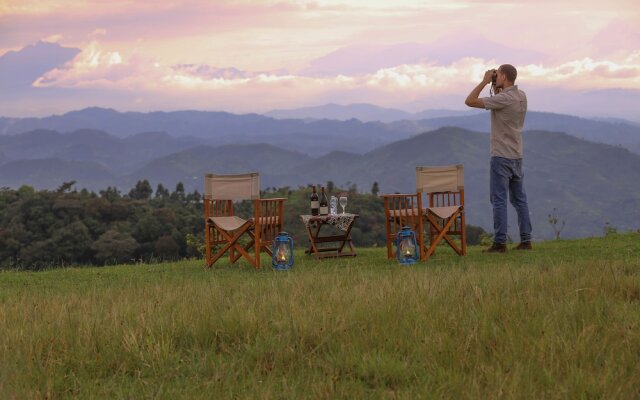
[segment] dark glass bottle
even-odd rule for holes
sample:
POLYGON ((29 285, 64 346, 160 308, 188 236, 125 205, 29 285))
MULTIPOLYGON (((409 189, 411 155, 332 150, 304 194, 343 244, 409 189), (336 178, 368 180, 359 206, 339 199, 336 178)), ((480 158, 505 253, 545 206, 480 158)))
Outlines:
POLYGON ((319 215, 319 198, 316 190, 316 186, 314 184, 312 188, 312 193, 310 197, 311 207, 311 215, 315 216, 319 215))
POLYGON ((319 214, 322 215, 328 215, 329 212, 328 201, 327 197, 325 193, 325 188, 321 186, 321 192, 319 200, 319 214))

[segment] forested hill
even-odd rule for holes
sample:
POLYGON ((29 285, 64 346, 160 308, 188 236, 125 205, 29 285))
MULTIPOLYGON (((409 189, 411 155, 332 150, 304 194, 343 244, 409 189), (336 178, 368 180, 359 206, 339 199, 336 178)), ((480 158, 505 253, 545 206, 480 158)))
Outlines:
MULTIPOLYGON (((26 185, 17 190, 0 188, 0 268, 40 269, 71 265, 100 265, 120 263, 147 262, 188 258, 202 258, 204 250, 204 225, 202 197, 199 191, 185 192, 183 184, 178 184, 173 191, 159 184, 155 189, 144 179, 124 194, 111 187, 96 193, 74 189, 73 181, 66 183, 53 191, 36 191, 26 185)), ((385 225, 382 199, 372 194, 361 194, 351 190, 332 187, 329 181, 329 190, 347 192, 350 200, 348 211, 362 215, 351 232, 357 246, 385 246, 385 225)), ((263 197, 287 197, 284 216, 284 226, 301 248, 306 241, 306 233, 298 215, 309 213, 309 188, 294 190, 283 188, 261 192, 263 197)), ((251 202, 241 202, 234 205, 234 214, 247 218, 252 215, 251 202)), ((483 232, 478 227, 468 226, 468 244, 478 244, 483 232)))

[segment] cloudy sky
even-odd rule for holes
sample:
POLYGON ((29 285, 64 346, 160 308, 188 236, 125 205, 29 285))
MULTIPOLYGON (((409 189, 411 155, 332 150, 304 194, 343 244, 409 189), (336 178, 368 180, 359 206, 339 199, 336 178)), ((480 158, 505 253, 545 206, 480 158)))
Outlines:
POLYGON ((640 121, 640 20, 640 3, 636 0, 540 0, 536 1, 504 0, 349 0, 161 0, 149 2, 125 0, 4 0, 0 2, 0 116, 42 116, 92 106, 111 107, 121 111, 142 111, 196 109, 243 113, 326 104, 368 103, 415 112, 432 108, 464 109, 464 98, 482 76, 485 69, 512 62, 519 70, 517 83, 529 96, 530 109, 596 117, 618 117, 640 121))

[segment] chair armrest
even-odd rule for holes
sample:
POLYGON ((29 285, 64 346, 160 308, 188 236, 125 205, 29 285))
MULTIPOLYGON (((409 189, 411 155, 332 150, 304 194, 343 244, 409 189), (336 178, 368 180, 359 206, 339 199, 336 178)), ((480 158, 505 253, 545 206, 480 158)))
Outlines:
POLYGON ((396 193, 392 194, 382 194, 381 197, 390 197, 388 198, 395 197, 400 197, 415 196, 418 194, 416 193, 396 193))
POLYGON ((256 200, 263 202, 271 202, 284 201, 289 200, 286 198, 261 198, 256 200))

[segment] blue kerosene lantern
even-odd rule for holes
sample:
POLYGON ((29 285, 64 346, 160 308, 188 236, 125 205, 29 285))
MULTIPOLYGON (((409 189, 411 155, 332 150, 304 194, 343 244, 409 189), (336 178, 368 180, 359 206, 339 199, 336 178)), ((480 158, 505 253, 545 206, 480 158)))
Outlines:
POLYGON ((272 250, 272 265, 275 270, 286 270, 292 267, 294 263, 294 246, 292 237, 287 232, 280 232, 274 240, 272 250))
POLYGON ((398 262, 402 265, 410 265, 415 263, 419 258, 417 241, 415 232, 409 227, 405 225, 398 234, 396 241, 396 253, 398 262))

